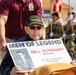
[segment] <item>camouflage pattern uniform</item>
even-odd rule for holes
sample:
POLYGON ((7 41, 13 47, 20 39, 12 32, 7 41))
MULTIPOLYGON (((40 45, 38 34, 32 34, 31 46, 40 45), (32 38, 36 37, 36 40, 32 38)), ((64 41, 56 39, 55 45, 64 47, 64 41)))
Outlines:
POLYGON ((52 26, 49 24, 48 27, 46 27, 46 39, 50 39, 51 37, 50 36, 51 31, 54 33, 54 36, 52 38, 61 38, 63 34, 63 27, 61 23, 57 22, 57 23, 52 24, 52 26), (51 27, 52 27, 52 28, 51 27), (52 30, 51 30, 52 29, 52 30))
POLYGON ((50 24, 45 28, 46 34, 46 39, 50 39, 50 35, 51 29, 51 25, 50 24))
POLYGON ((73 59, 74 53, 74 37, 73 39, 71 35, 73 35, 71 34, 75 32, 73 32, 74 28, 74 23, 69 21, 68 21, 66 25, 65 24, 64 29, 66 36, 65 44, 66 48, 68 51, 72 59, 73 59))
POLYGON ((74 51, 74 57, 76 62, 76 23, 74 26, 75 37, 74 44, 75 44, 74 51))

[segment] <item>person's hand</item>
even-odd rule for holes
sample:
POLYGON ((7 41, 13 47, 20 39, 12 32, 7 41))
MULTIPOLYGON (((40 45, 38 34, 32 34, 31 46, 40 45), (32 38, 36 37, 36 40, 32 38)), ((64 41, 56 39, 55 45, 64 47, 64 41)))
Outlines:
POLYGON ((53 37, 54 35, 54 33, 52 31, 50 34, 50 37, 53 37))
POLYGON ((69 64, 73 64, 72 65, 76 66, 76 62, 74 61, 73 61, 69 64))
POLYGON ((73 39, 75 35, 75 34, 76 33, 72 33, 71 35, 73 39))
POLYGON ((10 75, 23 75, 25 73, 23 73, 21 68, 18 66, 14 67, 13 67, 10 73, 10 75))
POLYGON ((63 36, 64 40, 66 38, 66 34, 63 34, 62 38, 63 36))
POLYGON ((50 24, 54 21, 53 20, 51 17, 49 20, 49 24, 50 24))
POLYGON ((6 41, 2 41, 1 44, 1 51, 5 52, 6 50, 6 41))
POLYGON ((73 14, 69 15, 68 19, 69 21, 73 19, 73 15, 71 15, 73 14))

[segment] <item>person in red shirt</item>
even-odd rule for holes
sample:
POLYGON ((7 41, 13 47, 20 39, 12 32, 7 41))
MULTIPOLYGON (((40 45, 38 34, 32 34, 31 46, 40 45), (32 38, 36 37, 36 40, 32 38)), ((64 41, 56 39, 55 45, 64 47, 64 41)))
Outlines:
POLYGON ((40 0, 0 0, 0 49, 1 53, 5 53, 3 52, 6 51, 6 42, 11 42, 16 40, 20 38, 25 36, 26 34, 24 30, 25 23, 27 20, 29 16, 33 15, 37 15, 42 18, 42 8, 40 0))

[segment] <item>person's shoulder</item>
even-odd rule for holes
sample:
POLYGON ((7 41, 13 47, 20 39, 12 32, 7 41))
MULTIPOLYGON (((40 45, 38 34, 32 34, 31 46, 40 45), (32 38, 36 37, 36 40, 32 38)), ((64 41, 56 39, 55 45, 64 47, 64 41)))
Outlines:
POLYGON ((19 39, 14 42, 18 42, 25 41, 25 37, 23 37, 19 39))
POLYGON ((61 22, 58 22, 54 24, 58 25, 56 26, 61 26, 61 22))

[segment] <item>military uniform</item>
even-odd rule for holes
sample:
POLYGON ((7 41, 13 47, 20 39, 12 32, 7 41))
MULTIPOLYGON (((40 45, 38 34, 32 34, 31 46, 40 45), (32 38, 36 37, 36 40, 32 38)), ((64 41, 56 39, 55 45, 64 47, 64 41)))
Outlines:
POLYGON ((74 57, 76 62, 76 23, 74 26, 75 37, 74 44, 75 44, 74 49, 74 57))
POLYGON ((50 36, 51 31, 55 34, 53 36, 52 38, 61 38, 63 34, 63 27, 62 24, 58 22, 50 25, 50 23, 48 27, 46 27, 46 39, 50 39, 51 37, 50 36), (53 25, 51 26, 51 25, 53 25), (52 28, 51 28, 52 27, 52 28))
POLYGON ((50 39, 50 35, 51 29, 51 25, 49 24, 45 29, 46 35, 46 39, 50 39))
POLYGON ((74 33, 74 24, 76 23, 68 21, 66 25, 65 24, 64 29, 66 36, 65 41, 65 45, 72 59, 73 59, 74 53, 74 38, 72 37, 72 33, 74 33))

